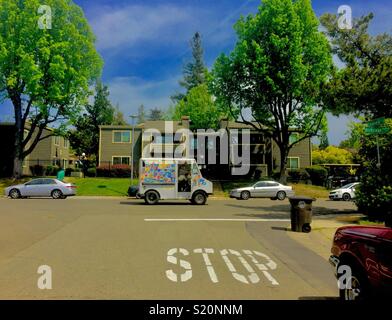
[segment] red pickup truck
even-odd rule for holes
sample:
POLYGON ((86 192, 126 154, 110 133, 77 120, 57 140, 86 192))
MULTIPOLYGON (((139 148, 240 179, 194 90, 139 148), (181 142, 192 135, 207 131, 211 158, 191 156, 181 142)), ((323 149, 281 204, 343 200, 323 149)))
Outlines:
POLYGON ((338 229, 335 234, 331 251, 330 263, 333 265, 338 282, 341 299, 348 300, 359 300, 377 297, 386 297, 392 293, 392 228, 367 226, 346 226, 338 229))

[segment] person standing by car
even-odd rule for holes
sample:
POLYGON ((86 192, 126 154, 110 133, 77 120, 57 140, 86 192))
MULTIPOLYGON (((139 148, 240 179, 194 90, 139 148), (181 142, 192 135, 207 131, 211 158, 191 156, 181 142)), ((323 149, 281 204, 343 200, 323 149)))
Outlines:
POLYGON ((63 181, 65 176, 65 172, 63 168, 61 167, 60 167, 58 172, 57 173, 57 180, 62 181, 63 181))

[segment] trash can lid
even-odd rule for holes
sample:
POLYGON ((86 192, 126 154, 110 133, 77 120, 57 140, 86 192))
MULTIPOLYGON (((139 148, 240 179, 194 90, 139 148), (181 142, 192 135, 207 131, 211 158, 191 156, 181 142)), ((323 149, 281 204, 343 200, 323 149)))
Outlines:
POLYGON ((310 203, 316 201, 316 198, 313 198, 305 196, 292 196, 294 197, 289 197, 290 202, 294 202, 305 201, 306 203, 310 203))

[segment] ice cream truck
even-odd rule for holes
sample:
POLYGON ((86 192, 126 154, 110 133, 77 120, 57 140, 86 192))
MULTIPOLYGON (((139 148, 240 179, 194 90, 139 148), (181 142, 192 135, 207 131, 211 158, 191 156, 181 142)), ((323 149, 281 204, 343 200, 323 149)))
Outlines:
POLYGON ((139 168, 139 187, 137 197, 144 199, 146 204, 156 204, 161 200, 189 200, 196 205, 204 205, 209 195, 213 194, 213 183, 202 177, 195 159, 173 158, 141 158, 139 168))

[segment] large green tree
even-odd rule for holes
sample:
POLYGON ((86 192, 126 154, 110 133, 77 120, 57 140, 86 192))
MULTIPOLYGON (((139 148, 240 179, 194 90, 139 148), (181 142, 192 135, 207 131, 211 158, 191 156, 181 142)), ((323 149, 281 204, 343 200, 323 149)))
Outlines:
POLYGON ((182 116, 189 116, 191 120, 191 129, 207 129, 211 128, 214 129, 218 127, 219 119, 221 114, 213 98, 209 92, 206 83, 198 86, 191 89, 185 98, 180 101, 175 107, 174 111, 173 120, 180 120, 182 116))
POLYGON ((71 118, 79 112, 79 106, 84 103, 89 93, 90 81, 100 75, 102 65, 102 61, 94 46, 95 38, 80 7, 69 0, 45 0, 46 7, 42 7, 42 1, 36 0, 0 0, 0 92, 2 100, 8 99, 13 103, 15 122, 14 177, 21 176, 23 159, 32 152, 39 141, 43 139, 42 132, 46 126, 59 124, 62 120, 71 118), (28 131, 24 137, 25 127, 28 131))
POLYGON ((332 79, 328 83, 325 88, 324 104, 335 114, 343 113, 359 115, 361 114, 370 117, 392 117, 392 36, 386 33, 373 36, 369 35, 368 30, 370 22, 373 18, 373 13, 354 20, 352 29, 340 29, 338 25, 339 16, 332 14, 326 14, 321 17, 321 22, 324 27, 333 47, 333 53, 343 62, 344 67, 339 69, 335 68, 332 79))
POLYGON ((190 46, 192 51, 192 60, 185 65, 183 71, 183 79, 178 82, 186 90, 185 94, 183 93, 178 93, 171 97, 174 102, 177 103, 186 97, 187 93, 192 89, 197 86, 206 82, 206 78, 208 73, 204 60, 204 50, 203 50, 201 34, 197 31, 192 38, 190 42, 190 46))
POLYGON ((228 106, 230 112, 237 121, 249 124, 275 141, 280 151, 280 179, 283 183, 286 179, 287 157, 290 150, 294 145, 307 138, 316 135, 325 123, 325 116, 320 101, 320 88, 327 79, 331 69, 332 60, 330 47, 326 38, 319 30, 319 22, 311 6, 310 0, 264 0, 260 6, 257 13, 241 19, 236 23, 235 28, 238 38, 235 48, 229 56, 221 55, 214 65, 211 86, 213 92, 220 101, 222 106, 228 106), (299 139, 290 141, 290 132, 294 129, 301 133, 299 139), (249 112, 251 116, 245 116, 249 112))

